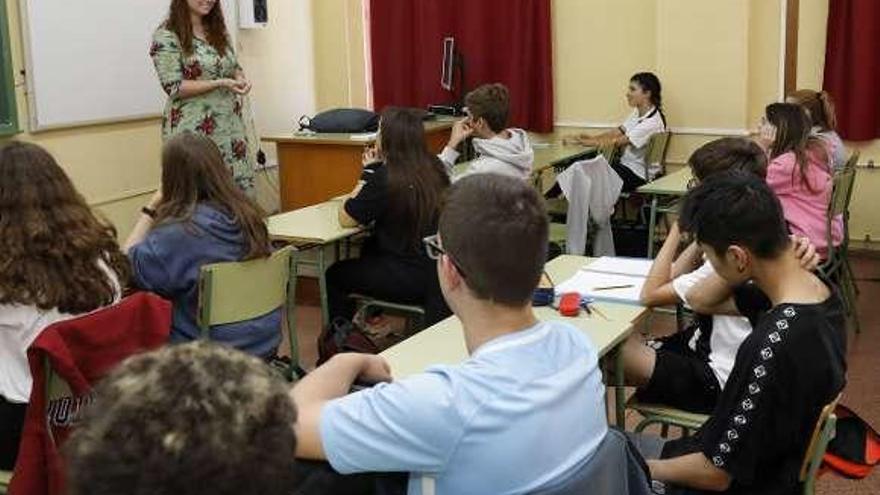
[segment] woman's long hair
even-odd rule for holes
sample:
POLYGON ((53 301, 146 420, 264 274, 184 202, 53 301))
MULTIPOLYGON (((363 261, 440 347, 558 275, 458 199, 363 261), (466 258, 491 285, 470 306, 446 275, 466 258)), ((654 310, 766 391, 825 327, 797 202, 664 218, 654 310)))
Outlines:
POLYGON ((177 135, 167 141, 163 149, 162 162, 162 199, 157 208, 155 226, 170 222, 189 222, 199 203, 205 203, 223 212, 235 220, 241 229, 244 243, 244 260, 268 256, 270 252, 268 233, 262 209, 235 185, 231 171, 226 165, 218 148, 209 138, 189 131, 177 135))
MULTIPOLYGON (((168 16, 164 24, 165 28, 176 34, 180 42, 182 50, 185 55, 191 55, 193 51, 193 41, 194 37, 190 11, 187 0, 171 0, 168 16)), ((208 42, 221 56, 225 55, 230 46, 227 28, 225 22, 221 2, 217 0, 211 11, 202 20, 206 33, 208 42)))
POLYGON ((420 249, 421 235, 436 226, 444 193, 450 182, 442 162, 428 150, 421 116, 415 110, 399 108, 388 108, 382 113, 380 139, 382 151, 389 176, 389 213, 407 246, 416 250, 420 249))
POLYGON ((825 91, 799 90, 792 93, 788 96, 789 100, 804 107, 807 111, 811 118, 813 126, 817 127, 824 132, 835 131, 837 126, 835 107, 833 100, 830 94, 825 91))
POLYGON ((19 142, 12 142, 0 148, 0 304, 17 304, 35 306, 43 310, 55 308, 62 312, 75 314, 88 312, 113 303, 119 294, 119 288, 127 283, 130 270, 128 260, 120 250, 113 227, 97 219, 65 173, 49 153, 37 145, 19 142), (110 279, 99 261, 116 274, 119 286, 110 279))
POLYGON ((827 155, 823 148, 824 146, 819 140, 811 135, 812 121, 804 108, 800 105, 788 103, 774 103, 767 106, 765 111, 767 121, 776 128, 776 136, 770 147, 770 160, 789 152, 794 153, 797 165, 791 179, 795 181, 798 172, 802 183, 807 190, 815 192, 808 179, 807 171, 810 164, 808 154, 818 157, 827 155))

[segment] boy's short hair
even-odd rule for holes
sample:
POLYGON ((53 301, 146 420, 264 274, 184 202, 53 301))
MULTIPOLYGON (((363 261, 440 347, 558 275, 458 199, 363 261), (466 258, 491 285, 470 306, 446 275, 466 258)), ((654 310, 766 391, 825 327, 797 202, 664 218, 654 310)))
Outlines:
POLYGON ((725 252, 730 245, 739 245, 747 248, 758 257, 766 259, 777 257, 790 243, 780 202, 766 182, 754 174, 736 170, 716 174, 703 181, 685 196, 679 221, 680 226, 683 231, 693 234, 698 242, 708 245, 719 254, 725 252))
POLYGON ((477 298, 512 307, 528 304, 539 282, 547 256, 548 240, 548 222, 543 203, 535 189, 520 179, 493 174, 477 174, 462 179, 452 186, 439 222, 439 231, 443 247, 465 277, 466 283, 477 298))
POLYGON ((474 119, 481 118, 485 119, 492 132, 499 133, 507 128, 510 108, 510 99, 507 87, 499 83, 493 84, 485 84, 468 93, 465 98, 465 104, 470 114, 474 119))
POLYGON ((95 388, 95 401, 65 447, 68 464, 68 487, 72 495, 114 495, 131 492, 136 486, 138 493, 189 495, 208 495, 248 493, 287 495, 294 492, 295 409, 284 381, 264 362, 234 349, 202 341, 167 347, 128 359, 95 388))
POLYGON ((727 137, 712 141, 698 148, 691 156, 688 162, 696 179, 702 181, 718 173, 735 170, 753 174, 762 178, 766 177, 767 165, 767 157, 765 152, 751 139, 727 137))

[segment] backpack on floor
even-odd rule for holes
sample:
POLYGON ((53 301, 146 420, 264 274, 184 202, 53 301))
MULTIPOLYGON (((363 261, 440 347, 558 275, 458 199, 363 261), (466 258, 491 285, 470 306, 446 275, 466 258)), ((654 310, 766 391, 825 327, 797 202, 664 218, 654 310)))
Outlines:
POLYGON ((376 354, 381 351, 380 347, 364 332, 350 320, 343 318, 335 318, 327 325, 319 336, 318 345, 319 358, 317 364, 319 366, 331 358, 334 354, 349 352, 376 354))
POLYGON ((838 404, 835 410, 837 419, 835 436, 828 445, 823 459, 825 467, 835 473, 850 479, 861 479, 867 477, 880 461, 880 435, 877 431, 850 409, 845 406, 838 404))

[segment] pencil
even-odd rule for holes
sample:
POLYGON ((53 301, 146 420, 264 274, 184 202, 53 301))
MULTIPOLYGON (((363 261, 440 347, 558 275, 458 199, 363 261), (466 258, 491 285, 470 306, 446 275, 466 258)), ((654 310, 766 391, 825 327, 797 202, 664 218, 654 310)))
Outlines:
POLYGON ((592 291, 599 291, 612 290, 630 288, 634 287, 633 283, 628 285, 622 285, 612 286, 600 287, 592 289, 592 291))

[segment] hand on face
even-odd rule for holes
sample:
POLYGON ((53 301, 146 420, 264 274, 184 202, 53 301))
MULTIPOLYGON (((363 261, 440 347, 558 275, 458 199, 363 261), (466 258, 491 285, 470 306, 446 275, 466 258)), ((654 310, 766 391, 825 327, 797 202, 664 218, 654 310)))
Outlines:
POLYGON ((470 117, 458 121, 454 124, 452 129, 449 143, 450 147, 455 148, 465 140, 473 135, 474 131, 470 117))

